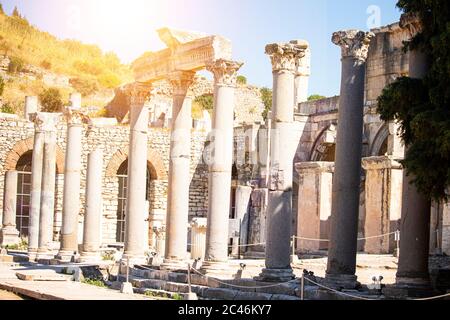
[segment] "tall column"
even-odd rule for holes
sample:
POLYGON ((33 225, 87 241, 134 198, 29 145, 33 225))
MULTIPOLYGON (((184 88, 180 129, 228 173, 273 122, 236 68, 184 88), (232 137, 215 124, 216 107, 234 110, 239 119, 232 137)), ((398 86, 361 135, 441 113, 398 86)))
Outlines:
MULTIPOLYGON (((298 236, 302 238, 317 239, 329 239, 330 218, 331 214, 332 184, 334 166, 334 162, 305 162, 296 164, 296 169, 299 175, 298 206, 298 236)), ((328 250, 328 242, 323 242, 304 239, 297 239, 297 250, 303 253, 316 253, 322 250, 328 250)))
MULTIPOLYGON (((396 283, 401 286, 424 287, 428 287, 430 284, 428 265, 429 247, 431 200, 419 192, 413 182, 414 178, 405 171, 403 185, 403 203, 401 223, 401 229, 400 252, 398 270, 396 277, 396 283)), ((409 71, 409 77, 416 79, 423 79, 427 74, 430 60, 426 53, 424 53, 419 50, 410 50, 409 71)), ((401 19, 401 27, 409 30, 411 37, 414 37, 421 28, 421 23, 418 18, 410 15, 403 15, 401 19)))
POLYGON ((294 117, 295 98, 294 89, 294 81, 297 63, 303 57, 308 46, 305 41, 300 44, 271 44, 266 46, 265 53, 270 56, 273 70, 273 96, 272 121, 270 157, 269 197, 268 201, 266 247, 266 267, 260 275, 260 280, 280 282, 288 281, 294 278, 291 266, 291 243, 293 168, 294 150, 293 145, 294 141, 292 136, 294 117))
POLYGON ((88 161, 87 175, 86 192, 86 199, 84 223, 83 242, 80 260, 82 262, 94 262, 100 260, 100 254, 99 250, 101 243, 101 235, 102 205, 102 183, 103 161, 103 151, 100 149, 96 149, 89 154, 88 161))
POLYGON ((338 119, 336 150, 335 172, 333 182, 332 212, 330 242, 326 280, 338 287, 353 288, 357 287, 356 265, 360 190, 363 131, 363 118, 365 69, 369 46, 373 33, 354 30, 335 32, 331 41, 342 48, 342 70, 340 104, 338 119))
POLYGON ((128 183, 127 202, 125 220, 125 244, 123 262, 129 260, 131 265, 144 263, 146 246, 144 233, 149 231, 145 230, 144 223, 147 216, 145 212, 146 194, 146 182, 148 138, 149 118, 149 110, 146 102, 150 94, 151 87, 136 83, 129 86, 127 93, 129 97, 130 105, 130 137, 128 167, 128 183))
POLYGON ((80 197, 81 177, 82 155, 82 145, 83 123, 88 121, 86 116, 72 107, 68 107, 64 113, 67 123, 67 139, 65 163, 64 178, 63 206, 61 236, 61 247, 56 259, 63 261, 70 262, 78 252, 78 221, 80 210, 80 197))
POLYGON ((4 189, 3 208, 3 217, 2 228, 0 232, 0 246, 4 246, 18 244, 20 241, 19 236, 19 232, 16 228, 16 207, 17 191, 18 171, 7 171, 5 177, 4 189))
POLYGON ((212 157, 212 162, 209 167, 208 219, 205 261, 201 269, 207 273, 213 273, 216 271, 222 271, 228 259, 228 231, 230 208, 231 186, 231 176, 233 156, 234 102, 235 104, 235 91, 237 80, 237 72, 241 67, 243 63, 220 59, 208 65, 207 69, 214 74, 214 109, 213 120, 214 154, 212 157))
POLYGON ((43 154, 42 176, 41 185, 40 210, 39 225, 39 235, 37 259, 45 259, 53 257, 52 248, 54 214, 55 196, 56 163, 56 146, 57 138, 56 125, 59 120, 61 114, 47 114, 49 119, 45 132, 43 154))
POLYGON ((186 268, 184 261, 188 258, 187 249, 187 243, 189 204, 190 168, 192 116, 191 117, 192 101, 191 97, 187 96, 188 90, 194 79, 195 72, 174 72, 169 78, 173 88, 173 100, 172 123, 169 174, 168 205, 166 224, 166 235, 165 258, 162 269, 175 269, 186 268))
POLYGON ((305 46, 309 47, 305 50, 305 55, 299 58, 296 64, 295 82, 295 110, 298 106, 301 103, 308 101, 309 78, 311 74, 310 70, 311 58, 311 52, 309 46, 309 43, 303 40, 294 40, 289 42, 292 44, 305 46))

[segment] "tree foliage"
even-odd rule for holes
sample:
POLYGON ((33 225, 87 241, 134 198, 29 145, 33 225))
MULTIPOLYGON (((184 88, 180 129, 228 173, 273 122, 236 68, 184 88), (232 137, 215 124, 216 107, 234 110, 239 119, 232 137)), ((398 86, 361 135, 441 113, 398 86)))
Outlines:
POLYGON ((265 108, 262 115, 264 120, 267 120, 269 113, 272 108, 272 99, 273 97, 272 90, 268 88, 260 88, 261 98, 265 107, 265 108))
POLYGON ((241 75, 240 74, 237 78, 237 83, 240 85, 246 85, 247 83, 247 78, 245 76, 241 75))
POLYGON ((40 103, 42 106, 42 111, 45 112, 57 113, 62 111, 64 103, 63 102, 61 92, 56 88, 51 88, 44 90, 39 96, 40 103))
POLYGON ((207 94, 203 95, 202 95, 195 98, 194 103, 200 106, 202 110, 212 111, 214 107, 214 99, 213 95, 207 94))
POLYGON ((419 191, 431 198, 438 200, 447 198, 446 189, 450 184, 450 41, 450 2, 446 0, 399 0, 397 6, 405 13, 413 13, 418 15, 422 21, 423 30, 409 42, 405 43, 405 50, 420 50, 430 56, 431 65, 425 79, 414 79, 406 77, 402 77, 386 87, 378 100, 378 110, 383 120, 388 121, 397 120, 400 125, 400 134, 408 148, 402 163, 413 180, 419 191))
POLYGON ((4 91, 5 85, 6 85, 4 80, 1 76, 0 78, 0 96, 2 96, 4 91))
POLYGON ((312 94, 314 95, 310 95, 308 98, 308 101, 314 101, 324 99, 327 97, 317 94, 312 94))

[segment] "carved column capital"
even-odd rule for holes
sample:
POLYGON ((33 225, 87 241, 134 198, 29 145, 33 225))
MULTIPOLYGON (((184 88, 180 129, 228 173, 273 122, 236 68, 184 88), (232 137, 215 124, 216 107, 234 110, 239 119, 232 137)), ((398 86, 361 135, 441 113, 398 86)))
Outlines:
POLYGON ((229 60, 222 59, 218 59, 207 66, 207 70, 213 73, 215 81, 215 85, 228 86, 235 87, 237 84, 237 71, 242 67, 243 63, 238 62, 229 60))
POLYGON ((61 113, 49 113, 37 112, 39 113, 34 113, 30 114, 30 121, 34 123, 35 129, 38 132, 56 132, 58 123, 59 123, 62 115, 61 113))
POLYGON ((284 43, 282 44, 278 43, 270 44, 265 47, 265 54, 270 55, 273 71, 286 71, 290 72, 295 73, 300 59, 304 58, 306 54, 306 50, 308 49, 308 44, 304 41, 299 41, 295 43, 297 41, 293 41, 290 43, 284 43))
POLYGON ((411 13, 406 13, 401 15, 400 22, 399 24, 402 29, 404 29, 408 30, 410 37, 411 38, 415 37, 417 34, 421 33, 423 29, 423 25, 421 20, 418 14, 414 12, 409 12, 411 13))
POLYGON ((145 84, 136 82, 126 85, 124 88, 124 92, 128 99, 128 102, 132 105, 143 105, 150 97, 152 93, 152 86, 149 84, 145 84))
POLYGON ((194 81, 194 76, 195 78, 196 72, 194 71, 178 71, 171 73, 168 77, 168 79, 172 86, 174 96, 175 95, 186 95, 188 92, 190 87, 194 81))
POLYGON ((64 111, 64 116, 69 126, 81 126, 84 124, 89 124, 91 123, 91 119, 84 113, 77 108, 70 107, 66 107, 64 111))
POLYGON ((310 70, 311 64, 311 53, 309 43, 305 40, 293 40, 289 43, 296 45, 302 46, 304 48, 304 54, 301 54, 296 57, 296 63, 295 61, 296 71, 295 69, 296 76, 310 76, 311 74, 310 70))
POLYGON ((367 32, 356 30, 347 30, 345 31, 340 31, 333 33, 332 42, 337 45, 341 47, 342 51, 342 58, 351 57, 362 61, 366 61, 368 54, 369 47, 371 40, 375 35, 375 34, 371 32, 367 32))

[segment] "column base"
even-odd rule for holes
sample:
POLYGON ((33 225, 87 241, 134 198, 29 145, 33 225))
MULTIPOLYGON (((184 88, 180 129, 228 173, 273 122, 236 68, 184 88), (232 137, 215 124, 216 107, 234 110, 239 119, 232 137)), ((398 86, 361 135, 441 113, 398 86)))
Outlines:
POLYGON ((100 253, 96 252, 92 253, 90 252, 81 252, 80 256, 76 259, 76 262, 79 263, 100 263, 102 260, 100 253))
POLYGON ((345 289, 350 290, 356 289, 361 287, 361 285, 357 280, 357 276, 355 275, 337 274, 326 274, 324 284, 334 289, 339 290, 345 289))
POLYGON ((42 250, 38 250, 37 254, 35 259, 38 263, 45 264, 44 262, 49 262, 54 259, 54 254, 52 251, 46 250, 47 251, 42 250))
POLYGON ((16 228, 12 227, 6 227, 0 230, 0 245, 3 246, 9 246, 18 245, 20 242, 19 232, 16 228))
POLYGON ((296 278, 293 272, 292 268, 280 269, 263 268, 261 274, 257 277, 255 277, 255 280, 265 282, 288 282, 295 279, 296 278))
POLYGON ((31 249, 31 250, 29 249, 27 254, 28 256, 28 261, 31 262, 35 262, 37 259, 37 249, 31 249))
POLYGON ((382 292, 386 298, 390 299, 399 300, 404 300, 408 298, 422 298, 431 297, 437 294, 432 288, 429 280, 418 278, 405 278, 401 279, 397 278, 397 283, 393 285, 389 285, 383 288, 382 292))
POLYGON ((164 259, 162 265, 161 263, 160 268, 161 270, 170 271, 183 270, 187 270, 188 266, 188 262, 186 260, 168 259, 164 259))
POLYGON ((221 277, 229 278, 227 277, 233 277, 234 273, 234 271, 229 265, 227 262, 205 261, 204 261, 200 269, 200 272, 206 276, 222 278, 221 277))

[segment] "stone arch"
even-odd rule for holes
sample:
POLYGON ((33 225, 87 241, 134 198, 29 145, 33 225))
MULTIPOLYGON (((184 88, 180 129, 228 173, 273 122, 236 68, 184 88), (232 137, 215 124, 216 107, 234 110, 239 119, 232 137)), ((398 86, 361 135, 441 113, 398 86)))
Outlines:
POLYGON ((380 153, 382 153, 383 148, 385 148, 387 153, 387 142, 390 135, 389 127, 385 122, 380 128, 377 133, 373 141, 372 142, 370 149, 370 156, 376 156, 385 155, 380 153))
MULTIPOLYGON (((21 157, 26 153, 33 150, 34 142, 34 138, 30 136, 30 138, 17 142, 13 147, 8 153, 6 157, 5 164, 5 170, 10 171, 15 170, 18 162, 21 157)), ((65 158, 64 153, 61 148, 57 144, 56 151, 56 166, 57 174, 64 174, 65 158)))
MULTIPOLYGON (((152 149, 148 149, 148 155, 147 159, 148 166, 150 173, 150 178, 153 180, 167 180, 167 172, 165 169, 164 163, 160 156, 156 151, 152 149)), ((111 177, 116 176, 117 172, 124 161, 128 160, 128 151, 118 150, 112 157, 107 166, 106 171, 106 176, 111 177)))
POLYGON ((337 125, 333 123, 321 131, 313 145, 311 152, 310 161, 324 161, 325 155, 331 151, 333 152, 336 144, 337 125))

